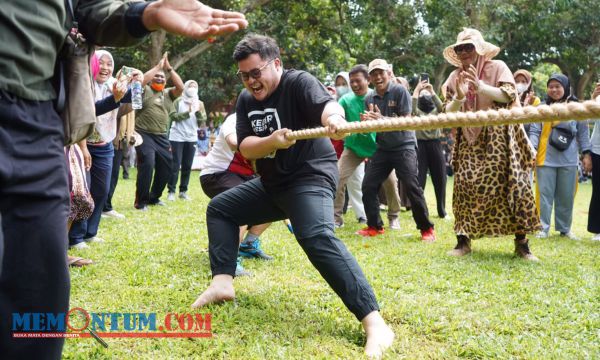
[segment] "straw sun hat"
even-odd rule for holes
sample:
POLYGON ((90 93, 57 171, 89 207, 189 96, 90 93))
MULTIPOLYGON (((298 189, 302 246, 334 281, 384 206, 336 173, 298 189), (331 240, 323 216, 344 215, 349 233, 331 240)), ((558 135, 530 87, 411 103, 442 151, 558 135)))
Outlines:
POLYGON ((486 42, 481 34, 478 30, 469 28, 464 28, 464 30, 458 34, 456 43, 445 48, 443 55, 448 62, 457 67, 462 67, 461 61, 454 50, 454 47, 464 44, 473 44, 478 55, 482 56, 488 60, 493 58, 500 52, 500 48, 490 43, 486 42))

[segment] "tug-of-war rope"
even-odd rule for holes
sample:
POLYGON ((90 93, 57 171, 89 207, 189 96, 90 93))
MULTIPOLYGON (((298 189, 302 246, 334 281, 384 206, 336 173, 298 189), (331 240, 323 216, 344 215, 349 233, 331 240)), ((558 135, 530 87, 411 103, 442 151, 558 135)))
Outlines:
MULTIPOLYGON (((471 127, 476 127, 534 123, 573 120, 579 121, 591 119, 600 119, 600 102, 592 101, 560 103, 549 105, 530 106, 510 109, 488 110, 473 112, 454 112, 414 117, 386 117, 382 119, 357 122, 350 122, 338 128, 338 133, 355 133, 380 132, 406 130, 424 130, 440 128, 471 127)), ((327 128, 321 127, 288 132, 285 136, 290 140, 302 140, 328 136, 327 128)))

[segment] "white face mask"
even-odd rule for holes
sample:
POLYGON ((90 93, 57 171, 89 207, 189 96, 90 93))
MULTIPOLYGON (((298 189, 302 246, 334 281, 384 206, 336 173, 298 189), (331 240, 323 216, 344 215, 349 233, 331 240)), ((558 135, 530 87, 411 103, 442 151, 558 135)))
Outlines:
POLYGON ((350 91, 350 88, 346 86, 337 86, 336 89, 336 93, 339 99, 339 97, 341 97, 346 94, 350 91))
POLYGON ((523 83, 517 83, 516 86, 516 88, 519 94, 521 94, 528 90, 528 85, 523 83))
POLYGON ((196 97, 198 93, 198 88, 192 87, 190 87, 185 90, 185 92, 186 96, 191 97, 196 97))

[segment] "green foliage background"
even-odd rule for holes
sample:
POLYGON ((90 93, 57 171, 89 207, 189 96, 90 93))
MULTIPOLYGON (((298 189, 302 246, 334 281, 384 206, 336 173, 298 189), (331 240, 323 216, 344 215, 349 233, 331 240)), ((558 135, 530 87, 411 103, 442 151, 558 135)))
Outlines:
MULTIPOLYGON (((501 47, 502 51, 498 58, 504 60, 512 70, 526 68, 544 77, 557 69, 570 76, 575 93, 581 98, 586 98, 600 71, 600 0, 548 0, 544 1, 514 0, 419 0, 406 1, 382 0, 377 1, 355 0, 214 0, 205 3, 217 8, 244 11, 249 21, 249 29, 224 38, 215 38, 211 46, 176 68, 184 79, 196 79, 200 84, 200 94, 209 111, 222 110, 224 104, 230 103, 242 88, 235 75, 237 68, 231 57, 233 47, 245 33, 254 32, 274 36, 281 48, 284 67, 307 70, 325 82, 341 70, 348 70, 357 63, 366 63, 375 58, 384 58, 393 63, 396 74, 409 77, 426 71, 438 89, 452 68, 441 55, 444 48, 454 42, 458 33, 467 26, 481 30, 486 40, 501 47), (557 65, 552 68, 546 64, 557 65)), ((113 49, 117 66, 127 64, 145 70, 154 65, 156 55, 169 50, 171 63, 188 50, 199 45, 198 41, 167 35, 164 41, 153 44, 150 38, 137 47, 124 49, 113 49)), ((546 84, 538 80, 536 87, 541 98, 546 84)))

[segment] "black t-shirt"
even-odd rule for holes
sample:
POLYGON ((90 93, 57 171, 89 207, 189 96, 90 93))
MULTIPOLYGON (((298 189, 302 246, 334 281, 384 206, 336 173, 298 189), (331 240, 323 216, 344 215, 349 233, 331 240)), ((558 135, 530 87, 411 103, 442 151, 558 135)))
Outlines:
MULTIPOLYGON (((283 128, 298 130, 322 126, 321 116, 326 104, 331 101, 335 101, 320 82, 307 72, 294 70, 284 70, 278 88, 264 101, 257 101, 245 88, 240 95, 236 107, 237 121, 236 131, 239 145, 248 136, 266 137, 276 130, 283 128)), ((337 157, 328 137, 308 140, 300 140, 288 149, 281 149, 256 162, 257 171, 266 189, 272 191, 283 191, 292 186, 300 184, 309 184, 329 187, 335 192, 338 180, 337 157)))

